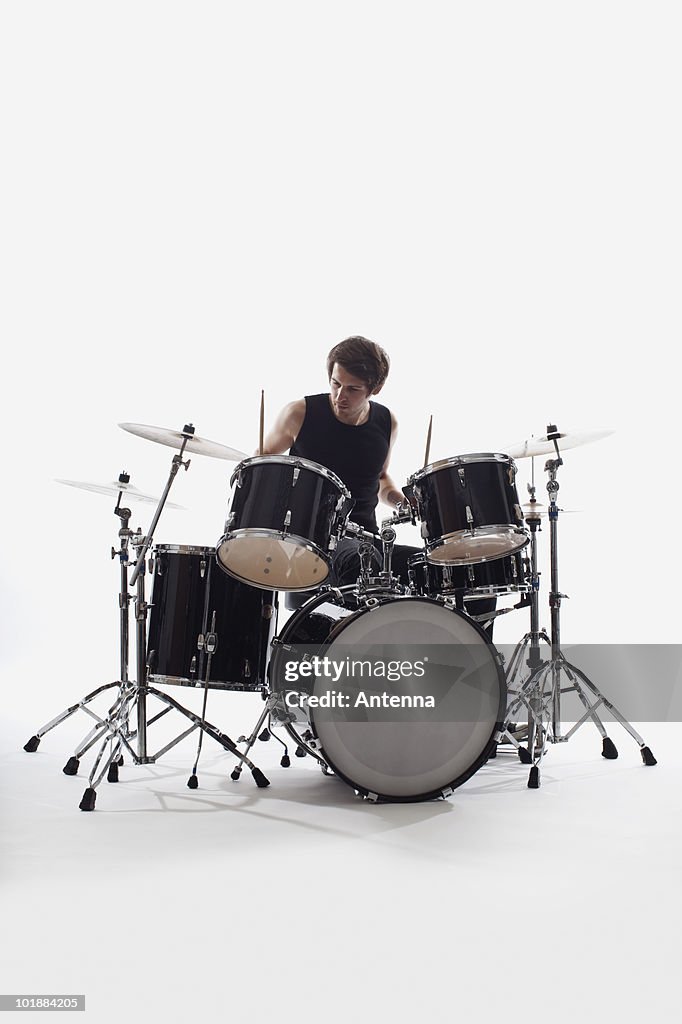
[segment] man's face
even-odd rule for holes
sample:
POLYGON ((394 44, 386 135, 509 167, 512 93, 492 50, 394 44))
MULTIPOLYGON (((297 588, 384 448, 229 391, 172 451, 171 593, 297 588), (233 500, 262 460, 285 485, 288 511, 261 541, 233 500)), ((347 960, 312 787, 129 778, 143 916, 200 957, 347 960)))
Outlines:
POLYGON ((342 421, 354 422, 366 408, 371 391, 365 382, 349 373, 336 362, 333 367, 330 379, 330 392, 333 409, 337 417, 342 421))

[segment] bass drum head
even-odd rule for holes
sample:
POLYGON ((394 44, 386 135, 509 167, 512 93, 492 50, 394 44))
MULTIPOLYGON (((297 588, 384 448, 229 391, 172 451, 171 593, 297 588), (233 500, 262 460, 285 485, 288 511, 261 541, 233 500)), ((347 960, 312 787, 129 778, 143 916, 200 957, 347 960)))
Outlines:
MULTIPOLYGON (((397 682, 385 678, 366 680, 343 689, 349 701, 345 707, 311 708, 308 721, 322 748, 321 754, 333 771, 355 790, 371 799, 398 802, 411 802, 445 796, 469 778, 487 759, 495 733, 502 725, 506 706, 505 678, 497 651, 481 628, 467 616, 431 599, 416 597, 392 597, 370 609, 358 611, 332 624, 327 643, 316 649, 334 665, 364 662, 414 665, 425 660, 428 666, 423 676, 412 675, 397 682), (431 709, 406 705, 378 708, 353 705, 355 692, 381 699, 382 693, 414 702, 417 697, 434 696, 436 706, 431 709)), ((342 685, 317 676, 311 689, 314 696, 320 698, 342 685)), ((296 631, 287 638, 289 644, 297 644, 296 631)), ((305 633, 305 620, 299 621, 299 632, 305 633)), ((319 617, 324 605, 311 614, 319 617)))

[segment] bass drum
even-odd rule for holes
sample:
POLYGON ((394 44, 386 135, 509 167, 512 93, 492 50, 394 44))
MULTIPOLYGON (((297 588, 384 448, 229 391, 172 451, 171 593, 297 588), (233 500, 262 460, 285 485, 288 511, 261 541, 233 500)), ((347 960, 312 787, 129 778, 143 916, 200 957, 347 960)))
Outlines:
POLYGON ((483 630, 467 616, 427 597, 387 595, 371 598, 372 606, 353 611, 343 605, 345 588, 332 601, 329 594, 317 594, 290 618, 275 643, 269 669, 271 690, 281 696, 278 718, 349 786, 372 801, 413 802, 447 796, 477 771, 490 755, 496 732, 502 727, 506 706, 505 678, 499 654, 483 630))

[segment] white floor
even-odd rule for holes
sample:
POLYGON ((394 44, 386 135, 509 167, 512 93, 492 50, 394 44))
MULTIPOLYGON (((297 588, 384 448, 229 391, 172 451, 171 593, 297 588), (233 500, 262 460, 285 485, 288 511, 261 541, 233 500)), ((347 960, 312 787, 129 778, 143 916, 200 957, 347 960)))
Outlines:
MULTIPOLYGON (((680 905, 682 747, 679 724, 641 726, 660 763, 644 768, 636 746, 620 729, 611 729, 621 758, 606 763, 596 731, 584 727, 567 745, 550 749, 539 791, 526 788, 527 769, 511 756, 497 756, 445 802, 376 806, 360 801, 340 780, 325 778, 309 758, 280 769, 278 744, 258 743, 255 755, 273 784, 259 791, 247 773, 237 785, 228 778, 233 761, 207 740, 197 791, 186 787, 194 752, 189 740, 151 767, 125 765, 118 785, 101 783, 94 814, 77 810, 90 762, 84 759, 79 777, 65 777, 60 769, 87 725, 72 719, 44 738, 37 754, 26 754, 20 747, 42 722, 16 718, 4 729, 1 778, 4 815, 2 992, 86 994, 87 1019, 103 1024, 123 1019, 159 1021, 213 1020, 300 1021, 455 1019, 672 1021, 675 1013, 680 905)), ((248 729, 259 708, 258 697, 212 694, 212 721, 234 733, 248 729)))

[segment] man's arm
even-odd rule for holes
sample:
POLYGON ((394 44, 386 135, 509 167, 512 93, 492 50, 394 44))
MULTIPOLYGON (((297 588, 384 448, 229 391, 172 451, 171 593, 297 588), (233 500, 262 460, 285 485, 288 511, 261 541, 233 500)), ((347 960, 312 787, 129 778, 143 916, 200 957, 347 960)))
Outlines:
POLYGON ((389 444, 389 448, 386 459, 379 478, 379 489, 378 496, 380 501, 388 505, 393 506, 399 503, 403 503, 407 500, 401 490, 397 488, 393 480, 388 471, 392 452, 395 441, 397 437, 398 425, 395 416, 391 412, 391 434, 389 444))
MULTIPOLYGON (((263 454, 268 455, 283 454, 293 445, 302 427, 306 411, 305 399, 300 399, 286 405, 279 413, 273 426, 264 439, 263 454)), ((257 450, 256 455, 261 454, 257 450)))

